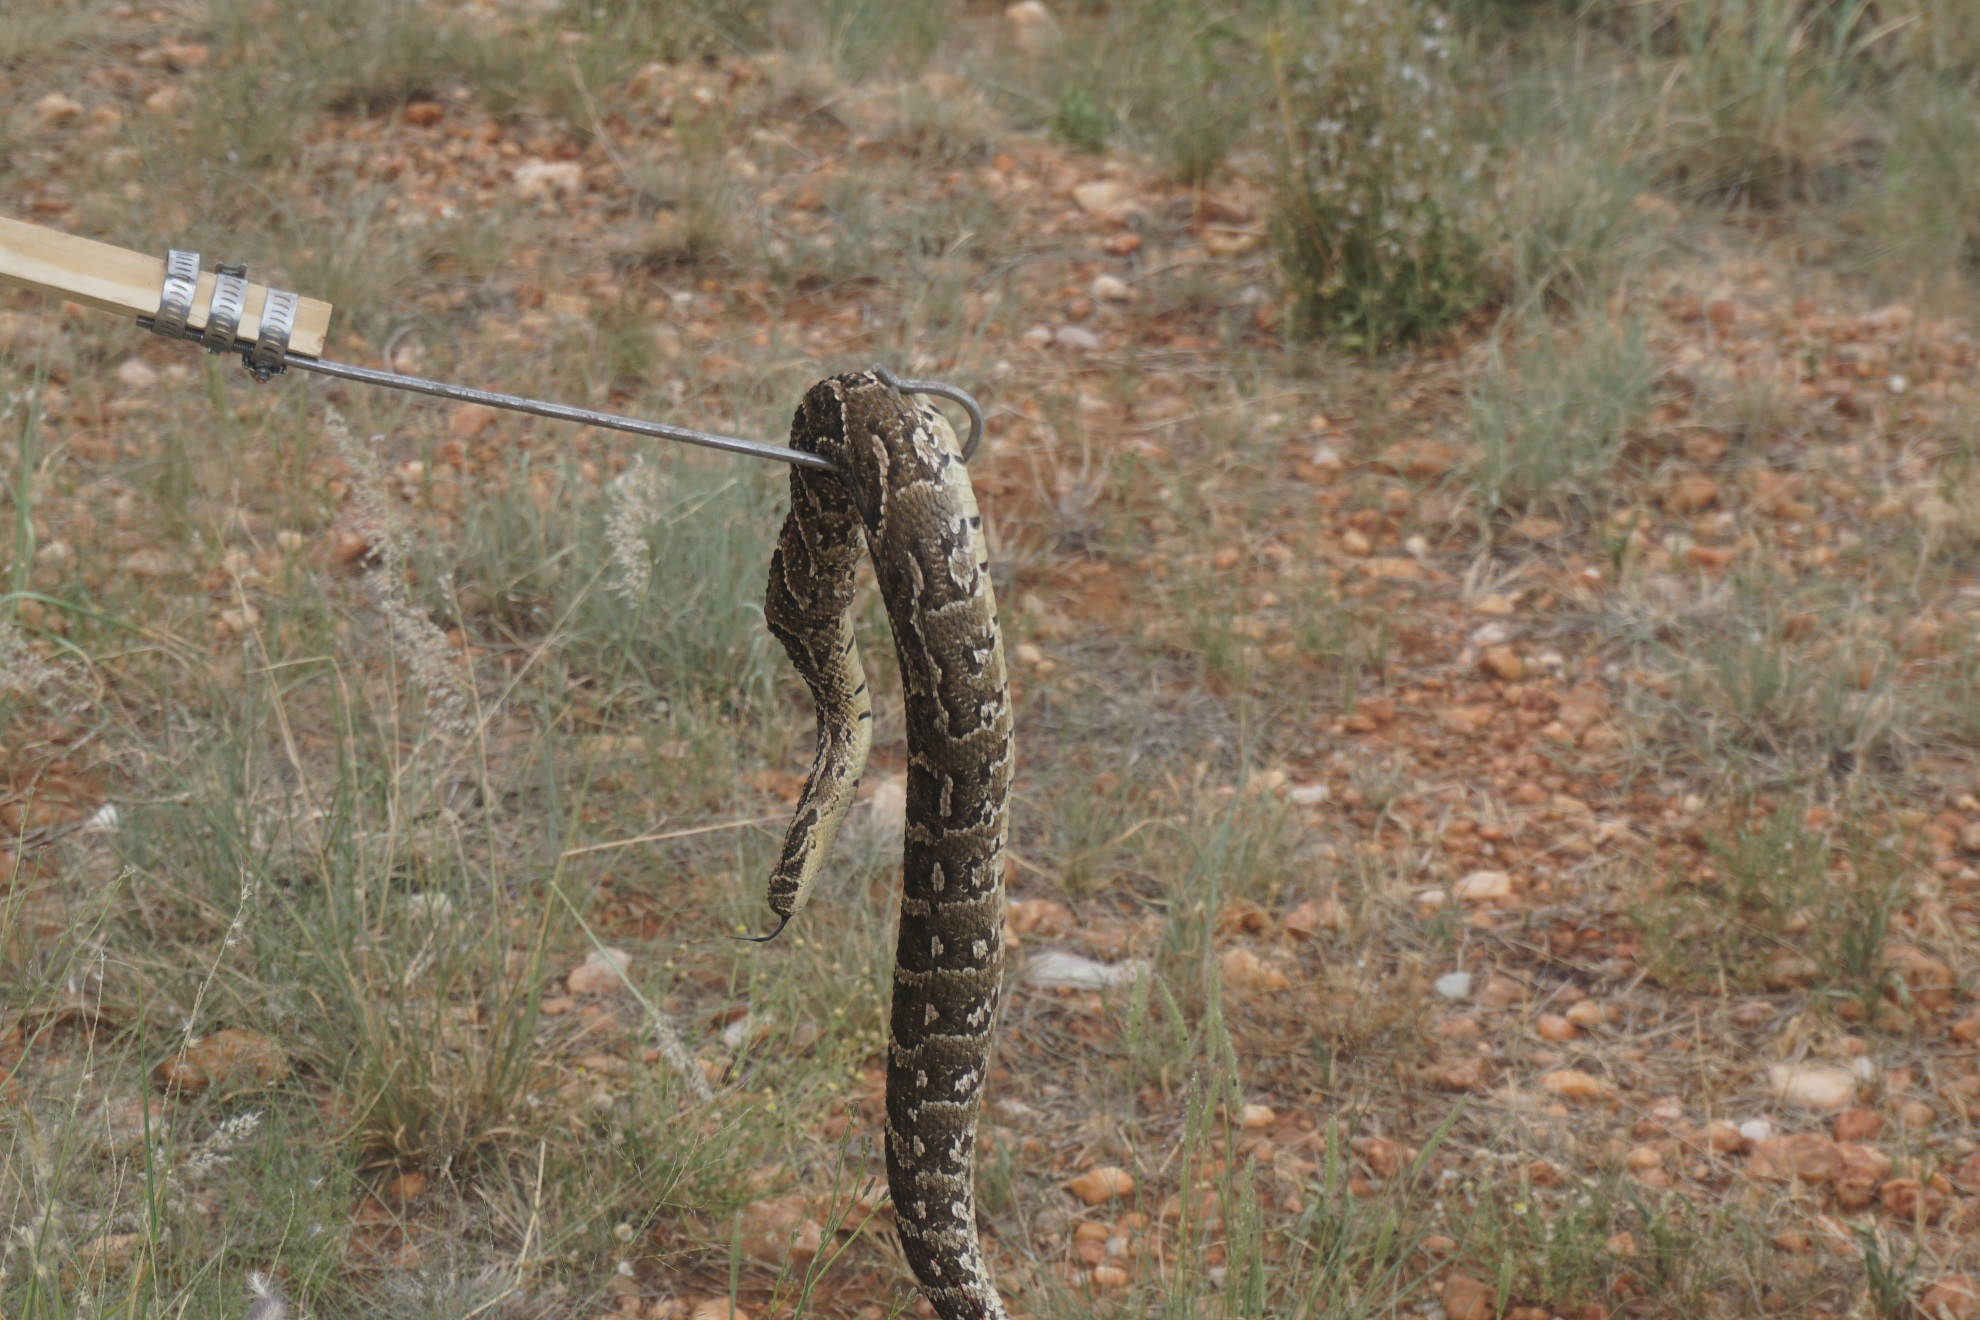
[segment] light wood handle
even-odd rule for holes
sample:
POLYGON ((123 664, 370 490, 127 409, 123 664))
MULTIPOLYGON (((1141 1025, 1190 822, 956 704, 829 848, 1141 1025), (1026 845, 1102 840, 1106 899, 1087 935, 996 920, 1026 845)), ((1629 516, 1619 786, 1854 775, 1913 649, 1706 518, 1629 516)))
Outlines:
MULTIPOLYGON (((165 271, 164 257, 148 255, 0 216, 0 281, 123 316, 148 317, 157 314, 165 271)), ((301 296, 289 342, 289 352, 314 357, 323 355, 333 305, 301 296)), ((266 284, 250 284, 236 338, 252 343, 259 334, 261 313, 268 292, 266 284)), ((193 329, 204 329, 214 283, 214 256, 209 253, 186 324, 193 329)))

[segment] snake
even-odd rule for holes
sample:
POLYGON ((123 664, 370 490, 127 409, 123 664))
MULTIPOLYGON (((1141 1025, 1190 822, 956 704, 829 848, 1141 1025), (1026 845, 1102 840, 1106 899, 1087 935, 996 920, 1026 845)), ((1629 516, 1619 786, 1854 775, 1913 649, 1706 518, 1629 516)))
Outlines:
POLYGON ((829 459, 834 471, 792 467, 790 509, 772 556, 764 608, 766 622, 810 690, 818 711, 815 756, 767 889, 778 932, 805 907, 851 804, 871 746, 872 701, 854 634, 852 607, 863 540, 893 634, 903 689, 907 753, 902 889, 888 1040, 885 1147, 888 1181, 903 1255, 941 1320, 1006 1320, 984 1257, 976 1223, 974 1163, 976 1130, 1002 988, 1005 850, 1014 759, 1012 709, 982 520, 954 433, 937 410, 910 400, 875 372, 835 375, 808 389, 792 421, 791 446, 829 459))

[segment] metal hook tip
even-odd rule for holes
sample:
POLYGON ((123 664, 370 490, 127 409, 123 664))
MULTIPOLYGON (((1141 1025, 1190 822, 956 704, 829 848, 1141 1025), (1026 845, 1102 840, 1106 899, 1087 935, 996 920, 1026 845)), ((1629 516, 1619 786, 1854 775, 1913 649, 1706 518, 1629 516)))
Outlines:
POLYGON ((964 408, 970 419, 969 436, 962 446, 960 455, 965 464, 971 460, 980 446, 985 429, 985 415, 981 406, 969 393, 956 386, 940 381, 897 378, 886 366, 877 364, 871 369, 873 376, 898 393, 923 393, 945 398, 964 408))

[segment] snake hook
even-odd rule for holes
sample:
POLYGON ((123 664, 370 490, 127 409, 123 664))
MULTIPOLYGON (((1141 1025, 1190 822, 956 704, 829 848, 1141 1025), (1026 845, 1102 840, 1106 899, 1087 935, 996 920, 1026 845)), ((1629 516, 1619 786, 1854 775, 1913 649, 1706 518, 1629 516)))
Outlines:
POLYGON ((965 409, 970 419, 970 429, 968 437, 961 449, 961 458, 965 463, 969 462, 979 448, 984 433, 985 417, 982 407, 970 394, 956 386, 939 381, 898 378, 884 366, 876 364, 871 370, 874 376, 890 388, 901 394, 917 393, 934 395, 954 402, 965 409))

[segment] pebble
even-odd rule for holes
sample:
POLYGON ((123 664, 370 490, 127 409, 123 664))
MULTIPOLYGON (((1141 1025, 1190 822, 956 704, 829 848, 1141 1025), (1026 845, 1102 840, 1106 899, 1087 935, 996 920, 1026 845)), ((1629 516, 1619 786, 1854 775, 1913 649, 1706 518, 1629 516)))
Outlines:
POLYGON ((1061 327, 1055 332, 1053 338, 1058 346, 1083 351, 1097 351, 1103 346, 1100 338, 1092 331, 1080 326, 1069 325, 1061 327))
POLYGON ((1026 964, 1026 978, 1029 982, 1048 988, 1073 989, 1100 989, 1134 980, 1146 974, 1149 964, 1144 960, 1130 960, 1117 964, 1102 963, 1065 950, 1049 949, 1030 954, 1026 964))
POLYGON ((1973 1320, 1980 1315, 1980 1288, 1971 1277, 1961 1274, 1949 1274, 1935 1281, 1918 1299, 1917 1308, 1924 1320, 1973 1320))
POLYGON ((1412 559, 1393 557, 1373 557, 1362 566, 1362 570, 1367 576, 1380 580, 1421 580, 1424 576, 1424 570, 1421 564, 1412 559))
POLYGON ((1512 529, 1513 534, 1533 541, 1543 541, 1559 535, 1566 530, 1565 524, 1555 519, 1540 517, 1529 517, 1514 525, 1512 529))
POLYGON ((1027 54, 1041 54, 1058 28, 1050 10, 1039 0, 1018 0, 1004 9, 1004 18, 1013 31, 1013 38, 1020 50, 1027 54))
POLYGON ((1539 1084, 1544 1091, 1564 1099, 1578 1101, 1592 1101, 1606 1098, 1610 1093, 1610 1087, 1599 1078, 1577 1069, 1557 1069, 1540 1075, 1539 1084))
MULTIPOLYGON (((906 829, 906 778, 904 774, 894 774, 876 778, 866 799, 866 825, 884 836, 898 834, 906 829)), ((1037 668, 1043 669, 1044 661, 1037 668)))
POLYGON ((1754 1143, 1754 1154, 1749 1169, 1756 1176, 1786 1180, 1792 1178, 1814 1185, 1832 1182, 1843 1169, 1843 1155, 1840 1147, 1828 1137, 1819 1133, 1800 1133, 1754 1143))
POLYGON ((1283 972, 1267 964, 1249 949, 1235 947, 1225 951, 1220 957, 1219 964, 1224 980, 1235 989, 1258 994, 1278 993, 1290 988, 1290 981, 1283 972))
POLYGON ((495 420, 495 411, 484 405, 464 402, 450 411, 447 422, 447 430, 452 437, 462 440, 472 440, 480 436, 495 420))
POLYGON ((1098 1166, 1065 1185, 1087 1205, 1098 1205, 1115 1198, 1125 1196, 1134 1190, 1135 1182, 1131 1174, 1117 1166, 1104 1165, 1098 1166))
POLYGON ((1075 933, 1079 924, 1075 913, 1063 903, 1049 899, 1026 899, 1010 902, 1006 910, 1006 924, 1015 935, 1035 935, 1045 938, 1062 938, 1075 933))
POLYGON ((123 1271, 135 1258, 138 1250, 147 1240, 146 1233, 134 1233, 102 1235, 92 1239, 83 1246, 79 1255, 86 1264, 111 1273, 123 1271))
POLYGON ((191 572, 191 565, 180 556, 170 551, 156 548, 149 548, 134 551, 120 562, 120 570, 130 577, 141 579, 155 579, 181 575, 191 572))
POLYGON ((1102 274, 1095 277, 1089 288, 1089 295, 1097 301, 1116 302, 1130 301, 1134 292, 1126 282, 1115 276, 1108 274, 1102 274))
POLYGON ((1719 499, 1719 486, 1715 481, 1701 475, 1693 474, 1680 477, 1669 487, 1664 496, 1665 507, 1674 514, 1687 515, 1702 512, 1714 505, 1719 499))
POLYGON ((1483 667, 1497 678, 1507 682, 1518 682, 1525 674, 1525 663, 1510 646, 1493 646, 1483 654, 1482 661, 1483 667))
POLYGON ((1444 974, 1435 979, 1433 986, 1437 994, 1449 1000, 1463 1000, 1470 995, 1474 979, 1471 973, 1459 971, 1444 974))
POLYGON ((1729 1014, 1730 1019, 1735 1025, 1745 1028, 1752 1028, 1763 1024, 1777 1014, 1775 1007, 1766 1001, 1752 1000, 1736 1005, 1729 1014))
POLYGON ((1053 342, 1054 334, 1050 327, 1039 325, 1034 325, 1026 330, 1020 337, 1023 342, 1035 348, 1043 348, 1048 346, 1053 342))
POLYGON ((1480 598, 1472 607, 1474 613, 1489 617, 1502 617, 1511 615, 1516 607, 1507 597, 1494 593, 1480 598))
POLYGON ((1258 1103, 1248 1103, 1242 1106, 1240 1113, 1240 1126, 1247 1130, 1255 1130, 1272 1126, 1277 1120, 1277 1114, 1270 1106, 1258 1103))
POLYGON ((1338 930, 1344 925, 1345 913, 1339 901, 1334 898, 1321 901, 1307 900, 1299 904, 1286 914, 1282 924, 1287 934, 1299 940, 1312 939, 1318 932, 1338 930))
POLYGON ((1496 1290, 1490 1285, 1461 1274, 1454 1274, 1445 1279, 1440 1300, 1446 1320, 1490 1320, 1498 1314, 1496 1290))
POLYGON ((1517 979, 1493 972, 1475 993, 1476 1002, 1485 1007, 1504 1007, 1523 1002, 1530 997, 1531 990, 1517 979))
POLYGON ((1456 882, 1453 888, 1454 895, 1460 902, 1476 904, 1495 902, 1511 898, 1513 894, 1513 883, 1511 875, 1503 871, 1481 870, 1470 873, 1456 882))
POLYGON ((1837 1142, 1858 1143, 1873 1140, 1881 1133, 1885 1123, 1883 1116, 1873 1109, 1852 1106, 1838 1114, 1832 1127, 1832 1135, 1837 1142))
POLYGON ((525 161, 514 167, 513 177, 518 193, 525 199, 573 198, 583 193, 585 184, 582 167, 574 161, 525 161))
POLYGON ((273 1043, 265 1037, 237 1028, 226 1028, 199 1038, 185 1049, 161 1062, 153 1071, 153 1079, 162 1089, 182 1094, 196 1093, 212 1088, 223 1091, 274 1082, 286 1073, 286 1063, 273 1043))
POLYGON ((1769 1087, 1781 1101, 1802 1108, 1817 1111, 1839 1110, 1853 1103, 1856 1095, 1857 1079, 1853 1073, 1843 1069, 1822 1065, 1801 1065, 1775 1064, 1767 1069, 1769 1087))
POLYGON ((1773 1134, 1774 1130, 1770 1121, 1763 1117, 1745 1120, 1738 1125, 1739 1132, 1749 1143, 1756 1143, 1769 1139, 1773 1134))
POLYGON ((71 121, 81 113, 82 107, 80 103, 60 92, 51 92, 36 101, 34 109, 37 120, 44 127, 54 127, 71 121))
POLYGON ((1554 1042, 1564 1042, 1574 1039, 1578 1034, 1578 1029, 1573 1022, 1564 1016, 1553 1014, 1541 1014, 1535 1019, 1535 1032, 1544 1039, 1554 1042))
POLYGON ((1316 445, 1307 462, 1314 471, 1314 475, 1327 483, 1337 480, 1345 473, 1346 463, 1341 454, 1331 446, 1324 444, 1316 445))
POLYGON ((631 961, 630 952, 608 947, 587 953, 582 963, 565 977, 566 989, 573 995, 614 993, 625 984, 625 973, 631 961))
POLYGON ((1090 214, 1102 214, 1110 210, 1122 196, 1120 184, 1102 180, 1079 185, 1073 189, 1073 199, 1080 210, 1090 214))
POLYGON ((1602 1025, 1608 1014, 1603 1005, 1591 1000, 1585 1000, 1567 1007, 1564 1014, 1568 1021, 1581 1028, 1590 1029, 1602 1025))
POLYGON ((160 377, 155 370, 139 358, 130 358, 118 366, 115 372, 115 377, 121 385, 134 390, 149 390, 158 384, 160 377))

